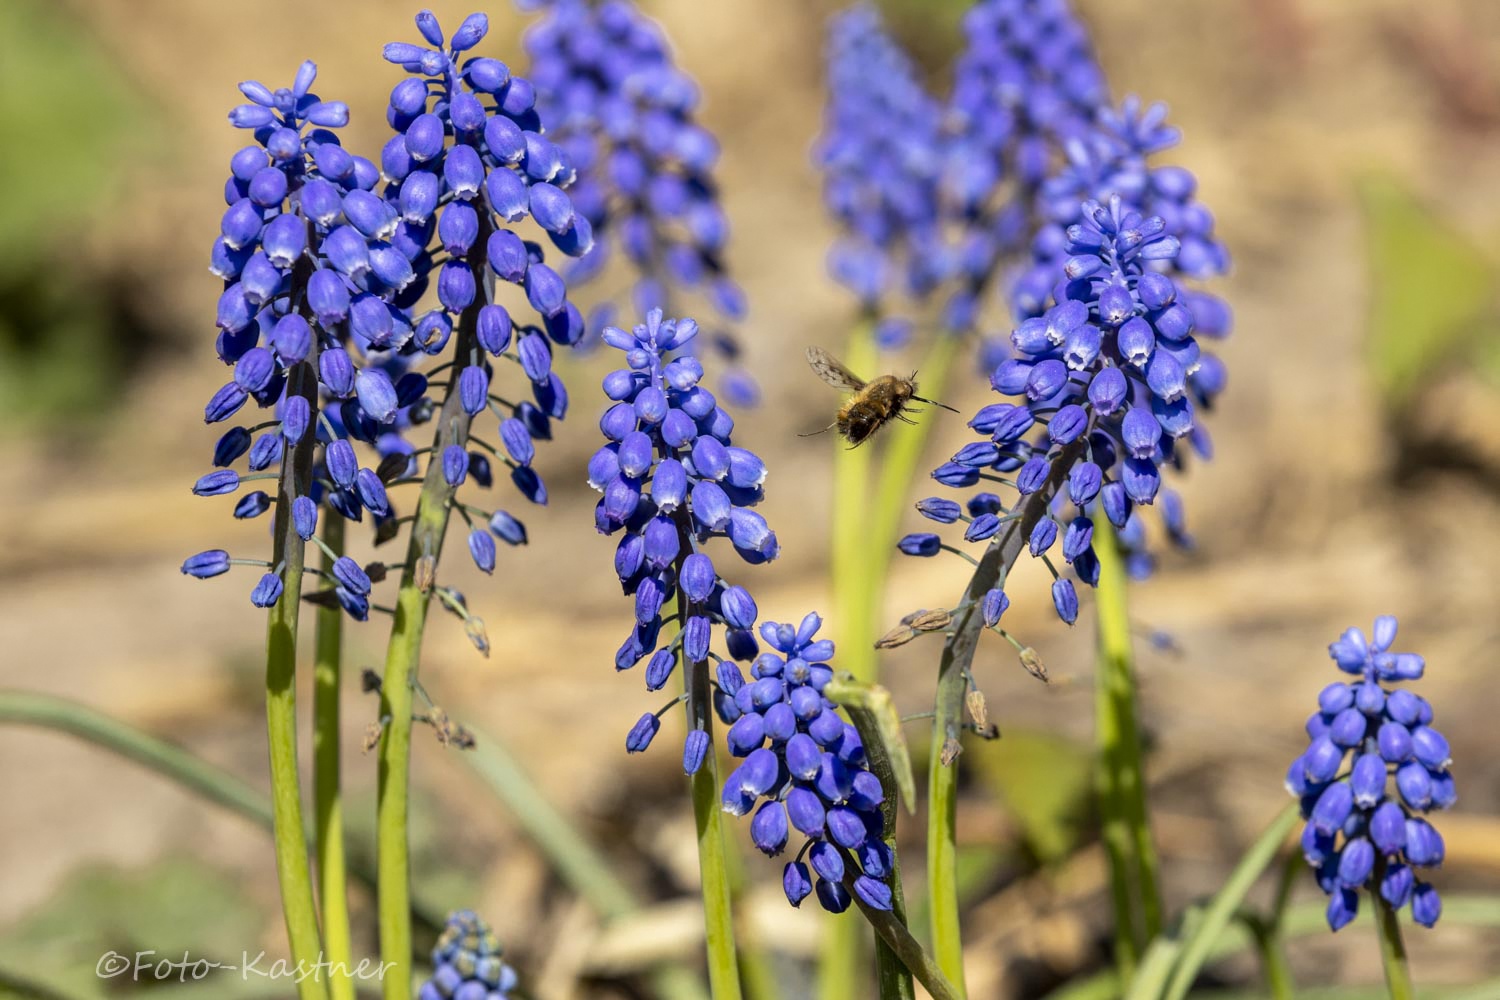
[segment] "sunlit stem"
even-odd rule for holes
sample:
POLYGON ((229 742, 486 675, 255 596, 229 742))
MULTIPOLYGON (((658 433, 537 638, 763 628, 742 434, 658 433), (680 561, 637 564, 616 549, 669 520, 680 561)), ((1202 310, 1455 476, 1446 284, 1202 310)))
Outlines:
MULTIPOLYGON (((315 618, 314 715, 314 787, 317 869, 325 946, 330 967, 329 983, 332 1000, 355 1000, 354 980, 347 971, 353 968, 347 893, 347 880, 341 790, 340 708, 343 612, 338 606, 318 608, 315 618)), ((333 562, 343 551, 344 519, 330 512, 323 527, 324 570, 331 573, 333 562)))
POLYGON ((1114 531, 1106 518, 1096 522, 1093 546, 1101 567, 1096 596, 1100 656, 1096 673, 1096 711, 1097 771, 1104 844, 1110 868, 1111 895, 1115 916, 1116 960, 1123 976, 1132 968, 1145 946, 1160 933, 1162 921, 1157 858, 1147 810, 1143 752, 1140 743, 1130 621, 1127 604, 1128 583, 1114 531), (1131 901, 1139 900, 1139 917, 1131 901))
MULTIPOLYGON (((381 740, 378 774, 377 834, 378 916, 381 961, 390 969, 380 978, 384 1000, 410 1000, 412 975, 411 896, 408 832, 410 743, 413 718, 412 697, 431 593, 420 588, 417 576, 424 564, 436 570, 448 524, 454 488, 447 485, 440 460, 429 461, 417 502, 394 615, 381 688, 381 713, 389 720, 381 740)), ((446 447, 466 443, 471 416, 463 409, 456 387, 450 387, 439 415, 433 420, 437 430, 431 454, 441 455, 446 447)), ((481 296, 461 314, 454 340, 454 358, 464 360, 475 354, 477 315, 487 296, 481 296)), ((469 256, 476 284, 486 288, 484 250, 492 225, 486 213, 481 213, 476 248, 469 256)))

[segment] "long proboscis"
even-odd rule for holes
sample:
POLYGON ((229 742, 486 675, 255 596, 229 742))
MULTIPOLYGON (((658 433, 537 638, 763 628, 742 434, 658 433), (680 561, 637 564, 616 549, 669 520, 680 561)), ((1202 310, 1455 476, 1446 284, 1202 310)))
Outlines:
POLYGON ((913 395, 912 399, 927 403, 937 406, 955 413, 962 413, 955 408, 932 399, 913 395))

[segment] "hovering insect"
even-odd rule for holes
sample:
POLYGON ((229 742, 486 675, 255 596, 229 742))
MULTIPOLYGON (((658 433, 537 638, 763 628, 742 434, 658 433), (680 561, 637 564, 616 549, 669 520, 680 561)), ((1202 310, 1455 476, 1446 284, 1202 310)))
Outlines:
POLYGON ((824 349, 810 345, 806 352, 808 362, 815 374, 832 386, 853 393, 839 409, 834 422, 822 430, 799 436, 812 436, 835 428, 854 448, 861 444, 893 418, 909 424, 916 423, 905 416, 909 412, 921 412, 910 407, 909 403, 914 400, 942 407, 956 413, 960 411, 944 404, 916 395, 915 372, 912 378, 904 379, 894 375, 883 375, 868 383, 856 375, 824 349))

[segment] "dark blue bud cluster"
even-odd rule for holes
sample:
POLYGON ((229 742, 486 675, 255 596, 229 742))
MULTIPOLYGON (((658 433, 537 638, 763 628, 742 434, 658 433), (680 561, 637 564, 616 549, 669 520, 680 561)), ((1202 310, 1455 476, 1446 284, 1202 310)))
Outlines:
POLYGON ((518 978, 514 969, 502 961, 503 950, 488 925, 472 911, 462 910, 451 913, 432 952, 433 974, 420 987, 417 1000, 509 1000, 517 986, 518 978))
MULTIPOLYGON (((668 311, 683 291, 703 293, 721 320, 732 323, 745 318, 745 296, 728 274, 724 255, 730 231, 713 176, 720 150, 715 137, 696 120, 700 94, 695 81, 676 65, 663 31, 628 0, 556 0, 527 32, 525 42, 540 109, 580 176, 571 193, 578 211, 590 221, 600 238, 595 250, 576 262, 566 275, 575 287, 601 273, 617 250, 638 275, 633 304, 642 315, 655 307, 668 311)), ((714 330, 708 340, 732 365, 718 381, 719 390, 735 405, 752 405, 759 395, 754 382, 733 364, 739 347, 728 330, 714 330)), ((612 307, 606 304, 589 326, 598 331, 611 320, 612 307)))
MULTIPOLYGON (((759 609, 747 588, 724 581, 705 547, 713 536, 725 537, 742 560, 757 565, 779 555, 777 538, 754 507, 762 498, 767 469, 760 457, 731 443, 733 420, 702 385, 703 367, 696 357, 680 352, 698 332, 692 319, 664 319, 656 309, 630 333, 611 326, 602 331, 605 344, 624 352, 627 366, 604 377, 603 392, 613 402, 599 422, 607 442, 589 462, 589 483, 603 495, 596 507, 596 528, 605 535, 621 532, 614 567, 626 594, 635 598, 635 625, 616 655, 616 669, 625 670, 646 659, 645 683, 652 692, 665 686, 677 668, 717 662, 712 706, 728 729, 729 751, 745 761, 724 782, 724 810, 743 817, 766 795, 751 824, 752 840, 769 856, 782 852, 794 827, 810 840, 786 871, 787 897, 797 905, 814 889, 803 854, 818 875, 817 894, 824 907, 839 913, 852 899, 841 882, 847 865, 858 866, 854 889, 868 906, 890 908, 892 857, 882 838, 881 783, 868 769, 858 734, 820 692, 832 677, 833 643, 813 638, 822 621, 812 613, 797 627, 766 622, 756 629, 759 609), (663 643, 663 628, 671 617, 677 620, 676 635, 663 643), (750 664, 749 680, 734 661, 750 664), (717 631, 724 655, 714 652, 717 631), (663 615, 674 600, 678 611, 663 615), (761 653, 762 638, 773 650, 761 653)), ((628 752, 647 750, 673 701, 657 712, 644 714, 625 737, 628 752)), ((696 724, 686 737, 684 771, 696 774, 710 748, 708 731, 696 724)))
MULTIPOLYGON (((218 304, 219 354, 233 374, 204 409, 207 423, 228 422, 252 399, 275 418, 225 431, 214 450, 216 468, 193 486, 199 496, 232 493, 249 480, 280 478, 297 534, 309 541, 323 509, 354 522, 370 513, 380 539, 391 537, 397 517, 387 487, 422 479, 422 454, 438 462, 447 485, 492 485, 492 460, 509 466, 512 483, 531 502, 546 503, 546 488, 532 466, 535 441, 551 437, 550 421, 565 416, 567 392, 551 366, 553 346, 577 343, 584 322, 538 244, 509 227, 528 218, 567 256, 584 255, 592 245, 590 225, 565 192, 575 173, 565 152, 544 136, 532 86, 495 59, 466 55, 487 33, 485 15, 470 15, 447 43, 430 11, 416 18, 424 44, 390 43, 384 57, 411 74, 392 90, 386 118, 395 132, 380 154, 380 165, 346 152, 331 129, 347 123, 348 109, 310 94, 316 67, 305 62, 292 88, 273 91, 254 81, 240 85, 249 102, 230 113, 231 124, 251 131, 257 141, 232 157, 226 209, 210 267, 226 284, 218 304), (436 413, 429 377, 450 368, 451 394, 461 402, 461 430, 439 429, 440 448, 421 453, 406 436, 436 413), (519 367, 531 398, 513 403, 493 394, 494 364, 503 360, 519 367), (497 446, 467 435, 470 421, 489 410, 499 418, 497 446), (425 375, 417 369, 426 358, 445 358, 425 375), (508 285, 518 301, 501 302, 508 285), (244 459, 248 476, 231 468, 244 459)), ((470 549, 482 570, 494 569, 494 537, 515 545, 526 540, 523 526, 498 510, 470 535, 470 549)), ((338 601, 357 619, 368 615, 370 578, 364 571, 333 575, 338 601)), ((275 566, 254 590, 253 602, 266 607, 280 599, 282 566, 275 566)), ((271 495, 257 490, 238 499, 235 517, 256 517, 271 507, 271 495)), ((214 575, 220 561, 206 552, 182 566, 192 576, 214 575)))
MULTIPOLYGON (((730 654, 755 656, 755 603, 743 587, 725 585, 703 546, 711 536, 727 537, 739 557, 752 564, 773 560, 779 551, 776 535, 754 507, 762 498, 767 466, 756 454, 732 444, 733 419, 700 383, 705 370, 696 357, 680 352, 699 332, 693 319, 664 319, 656 309, 632 332, 609 326, 602 333, 605 344, 624 352, 627 367, 612 372, 603 380, 603 392, 614 402, 599 421, 607 442, 589 461, 588 482, 603 495, 595 509, 596 528, 605 535, 623 530, 615 555, 615 570, 626 592, 636 598, 636 625, 616 656, 616 669, 629 669, 649 655, 645 684, 654 691, 667 684, 680 654, 689 663, 706 660, 714 624, 722 627, 730 654), (689 611, 671 645, 659 649, 664 607, 681 588, 689 611)), ((632 751, 646 749, 659 724, 655 715, 642 718, 627 743, 632 751)), ((701 746, 685 758, 691 774, 701 762, 701 746)))
POLYGON ((1396 617, 1377 617, 1371 637, 1352 627, 1328 648, 1339 669, 1359 679, 1329 685, 1319 694, 1319 709, 1305 725, 1311 744, 1289 767, 1285 787, 1300 799, 1305 825, 1301 843, 1307 861, 1316 871, 1318 884, 1329 897, 1326 920, 1335 932, 1357 916, 1360 888, 1372 888, 1395 910, 1410 904, 1412 919, 1425 926, 1433 927, 1442 912, 1438 890, 1417 879, 1413 869, 1439 867, 1444 859, 1444 839, 1422 814, 1451 806, 1456 799, 1448 741, 1432 726, 1433 713, 1429 702, 1405 689, 1389 689, 1389 685, 1421 678, 1426 666, 1421 655, 1390 652, 1398 629, 1396 617))
POLYGON ((753 658, 748 680, 733 662, 720 661, 715 706, 720 717, 729 727, 726 739, 731 754, 744 760, 724 781, 723 810, 739 817, 753 813, 751 840, 767 857, 782 854, 793 830, 806 838, 796 857, 785 865, 782 882, 788 899, 795 907, 814 891, 822 907, 837 914, 850 906, 851 895, 844 885, 846 873, 855 873, 853 892, 871 909, 890 910, 893 896, 888 881, 894 869, 894 854, 883 839, 882 788, 879 778, 868 769, 864 747, 854 726, 840 718, 837 705, 821 693, 832 677, 833 642, 814 638, 822 622, 814 612, 796 626, 765 621, 760 627, 761 636, 772 649, 753 658))
MULTIPOLYGON (((946 250, 939 230, 938 185, 943 163, 939 133, 943 114, 936 101, 926 93, 910 60, 886 33, 876 9, 862 3, 832 18, 826 50, 828 98, 822 131, 814 151, 815 162, 822 171, 825 204, 843 232, 828 256, 832 277, 852 292, 867 311, 879 312, 893 286, 904 285, 905 293, 920 300, 941 281, 946 250)), ((907 325, 888 321, 880 326, 877 339, 883 347, 898 347, 907 325)))
MULTIPOLYGON (((1070 227, 1059 302, 1041 316, 1026 320, 1011 335, 1015 357, 1000 364, 990 378, 994 390, 1017 401, 987 404, 969 422, 982 439, 966 446, 932 474, 943 485, 968 488, 986 479, 1012 486, 1023 499, 1044 490, 1050 481, 1062 483, 1028 539, 1032 554, 1043 559, 1060 539, 1062 558, 1086 584, 1096 584, 1100 567, 1092 546, 1095 519, 1102 513, 1129 540, 1137 506, 1152 504, 1162 492, 1162 467, 1182 464, 1187 445, 1208 456, 1208 437, 1196 419, 1197 408, 1206 407, 1223 385, 1223 367, 1197 347, 1194 313, 1181 301, 1177 282, 1149 265, 1174 259, 1180 246, 1159 217, 1144 218, 1116 197, 1106 205, 1091 201, 1083 208, 1083 221, 1070 227)), ((1004 519, 1014 517, 993 494, 984 494, 983 517, 971 503, 970 541, 985 541, 1004 519)), ((1077 596, 1071 581, 1059 577, 1052 591, 1058 615, 1071 624, 1077 614, 1077 596)), ((1163 503, 1174 534, 1185 536, 1180 501, 1170 493, 1163 503)), ((914 547, 909 535, 902 550, 914 547)))

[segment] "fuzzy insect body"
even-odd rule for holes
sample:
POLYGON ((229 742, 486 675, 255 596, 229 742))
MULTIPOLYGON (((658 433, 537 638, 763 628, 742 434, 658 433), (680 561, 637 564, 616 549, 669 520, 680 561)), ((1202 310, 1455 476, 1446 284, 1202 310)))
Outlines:
POLYGON ((915 376, 904 379, 894 375, 882 375, 868 382, 856 375, 824 349, 811 345, 806 352, 810 367, 822 380, 835 387, 852 392, 837 412, 835 421, 818 434, 833 428, 855 448, 892 420, 915 424, 906 414, 921 411, 910 408, 911 401, 921 401, 953 410, 944 404, 918 396, 915 376))

